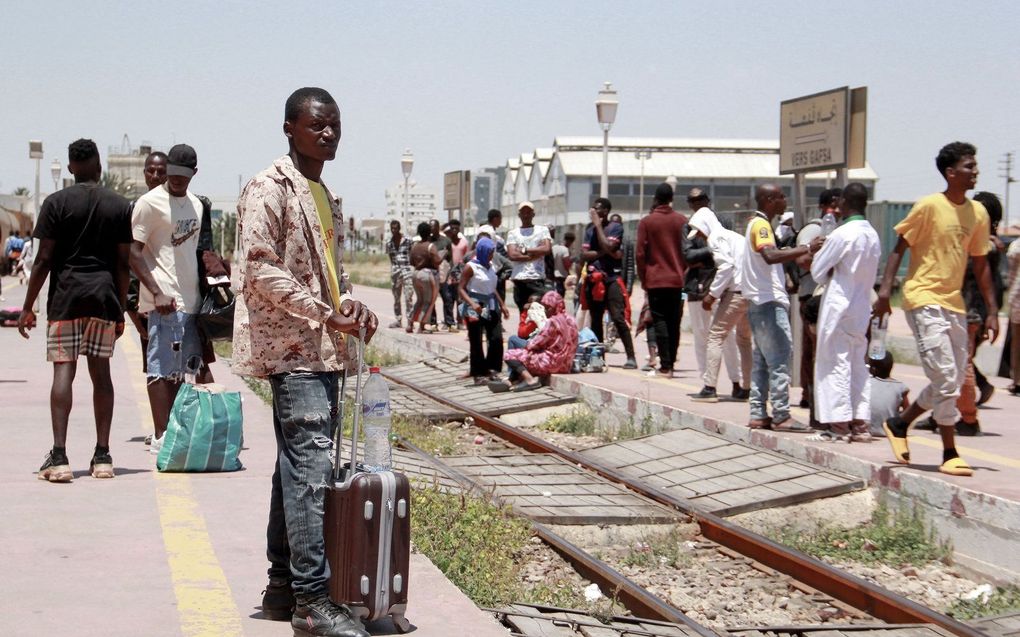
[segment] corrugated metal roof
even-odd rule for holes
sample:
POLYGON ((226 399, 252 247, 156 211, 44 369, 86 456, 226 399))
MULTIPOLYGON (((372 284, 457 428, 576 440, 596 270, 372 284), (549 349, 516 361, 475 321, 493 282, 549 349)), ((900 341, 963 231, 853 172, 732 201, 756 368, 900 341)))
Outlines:
MULTIPOLYGON (((616 137, 610 135, 609 140, 609 148, 618 147, 676 149, 718 149, 749 150, 779 150, 779 141, 775 139, 719 139, 695 138, 616 137)), ((554 146, 559 149, 570 148, 596 148, 601 149, 603 141, 601 137, 573 136, 555 137, 554 146)))
MULTIPOLYGON (((674 175, 682 179, 706 178, 710 179, 779 178, 779 153, 708 152, 669 152, 655 153, 643 163, 645 177, 661 177, 674 175)), ((557 156, 565 174, 569 176, 600 176, 602 172, 602 151, 567 151, 559 149, 557 156)), ((639 177, 641 173, 641 162, 629 151, 615 151, 611 149, 608 155, 608 173, 613 177, 639 177)), ((849 179, 877 180, 878 176, 868 164, 863 169, 850 169, 849 179)), ((808 174, 809 178, 825 178, 826 172, 808 174)))

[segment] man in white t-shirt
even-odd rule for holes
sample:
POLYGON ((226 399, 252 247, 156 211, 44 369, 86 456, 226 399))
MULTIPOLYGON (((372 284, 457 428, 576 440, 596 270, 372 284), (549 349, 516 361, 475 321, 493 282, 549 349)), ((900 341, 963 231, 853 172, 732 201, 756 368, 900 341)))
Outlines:
POLYGON ((196 321, 201 302, 199 285, 198 252, 203 203, 187 189, 197 170, 197 156, 193 148, 179 143, 167 153, 167 181, 139 198, 133 207, 131 268, 140 282, 139 313, 148 313, 147 387, 155 430, 150 452, 158 453, 177 391, 187 375, 196 375, 199 382, 212 382, 211 374, 203 362, 202 343, 196 321))
POLYGON ((507 252, 512 265, 511 281, 514 285, 513 294, 515 303, 521 312, 531 294, 543 294, 549 290, 546 282, 545 267, 545 256, 551 253, 552 247, 551 236, 546 226, 533 225, 534 208, 530 200, 519 204, 519 215, 521 226, 510 231, 506 240, 507 252))

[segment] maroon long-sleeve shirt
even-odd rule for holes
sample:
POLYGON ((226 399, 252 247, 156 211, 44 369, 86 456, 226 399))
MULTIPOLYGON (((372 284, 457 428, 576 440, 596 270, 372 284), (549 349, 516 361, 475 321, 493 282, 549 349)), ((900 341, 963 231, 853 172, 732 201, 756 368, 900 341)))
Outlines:
POLYGON ((681 232, 688 219, 682 214, 675 211, 668 205, 661 205, 656 207, 639 222, 637 233, 636 256, 638 274, 644 289, 674 288, 682 288, 684 284, 684 276, 687 266, 681 247, 681 232))

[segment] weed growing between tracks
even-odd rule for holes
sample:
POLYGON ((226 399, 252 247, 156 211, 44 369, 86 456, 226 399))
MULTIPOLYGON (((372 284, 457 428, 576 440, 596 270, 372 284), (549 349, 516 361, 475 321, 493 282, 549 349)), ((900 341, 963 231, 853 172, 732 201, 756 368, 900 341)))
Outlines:
POLYGON ((691 541, 689 535, 675 526, 665 533, 646 536, 621 558, 621 563, 627 566, 646 568, 665 566, 672 568, 686 568, 691 566, 693 562, 689 546, 685 544, 691 541))
POLYGON ((929 525, 920 507, 901 504, 893 511, 885 500, 880 500, 874 512, 870 522, 857 528, 824 528, 809 534, 805 534, 790 527, 784 527, 775 534, 773 539, 816 557, 855 561, 866 564, 886 564, 892 566, 913 565, 918 566, 937 561, 950 563, 952 554, 951 544, 938 540, 933 527, 929 525))
POLYGON ((1012 584, 1003 587, 996 587, 988 597, 978 596, 975 600, 959 599, 950 606, 946 613, 958 619, 971 619, 984 616, 990 616, 1020 610, 1020 586, 1012 584))
POLYGON ((494 607, 519 600, 519 556, 531 536, 530 525, 526 520, 514 517, 509 507, 499 508, 480 498, 454 493, 444 493, 435 485, 423 487, 417 482, 412 495, 414 522, 412 526, 412 538, 417 549, 423 553, 453 582, 479 606, 494 607))

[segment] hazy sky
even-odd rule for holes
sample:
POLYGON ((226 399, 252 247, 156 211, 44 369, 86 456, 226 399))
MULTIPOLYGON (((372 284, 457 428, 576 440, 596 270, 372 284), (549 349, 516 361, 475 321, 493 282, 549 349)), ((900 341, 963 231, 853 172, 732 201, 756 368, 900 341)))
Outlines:
MULTIPOLYGON (((629 136, 778 138, 779 101, 843 85, 869 86, 868 159, 879 174, 879 199, 912 199, 943 186, 932 159, 941 145, 958 138, 977 144, 982 172, 978 188, 1003 193, 998 164, 1005 151, 1020 150, 1020 2, 792 2, 574 2, 313 2, 60 2, 3 0, 0 56, 0 193, 34 184, 34 163, 28 159, 27 139, 44 140, 43 192, 53 188, 48 164, 56 157, 66 164, 66 144, 81 136, 95 139, 103 155, 127 133, 134 146, 145 140, 165 149, 175 141, 193 144, 200 160, 192 191, 212 196, 237 194, 238 174, 246 180, 287 150, 281 130, 284 101, 292 90, 305 84, 326 87, 341 104, 344 130, 340 153, 323 174, 327 183, 344 197, 346 212, 361 216, 384 211, 383 190, 401 181, 400 156, 406 146, 415 154, 414 178, 439 190, 443 171, 500 165, 509 157, 551 143, 556 135, 599 135, 593 103, 602 82, 609 79, 619 91, 620 107, 613 134, 629 136)), ((1014 188, 1014 220, 1020 219, 1020 188, 1014 188)))

